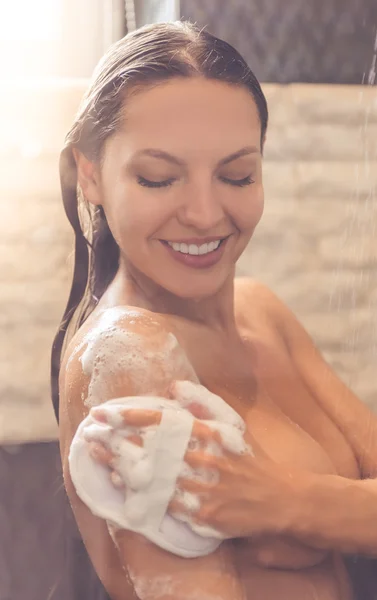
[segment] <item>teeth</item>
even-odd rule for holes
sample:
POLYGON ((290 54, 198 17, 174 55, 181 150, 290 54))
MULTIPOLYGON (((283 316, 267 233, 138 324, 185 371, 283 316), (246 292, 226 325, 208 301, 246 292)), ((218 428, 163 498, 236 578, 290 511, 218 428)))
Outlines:
POLYGON ((221 240, 217 240, 209 243, 205 243, 199 246, 195 244, 191 244, 189 245, 185 243, 172 242, 168 242, 169 246, 173 248, 174 250, 185 254, 196 255, 202 255, 206 254, 215 250, 219 247, 221 240))
POLYGON ((199 253, 199 248, 198 246, 194 244, 190 244, 188 250, 189 254, 192 255, 198 255, 199 253))

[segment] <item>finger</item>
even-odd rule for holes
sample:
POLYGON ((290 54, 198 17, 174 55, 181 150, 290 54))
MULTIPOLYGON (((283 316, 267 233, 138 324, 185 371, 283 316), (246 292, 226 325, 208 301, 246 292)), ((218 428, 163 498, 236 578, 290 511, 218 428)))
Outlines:
POLYGON ((93 407, 89 412, 90 415, 96 420, 105 423, 109 422, 108 421, 108 412, 109 411, 104 408, 100 407, 93 407))
POLYGON ((216 469, 220 470, 222 465, 221 457, 215 456, 202 451, 197 451, 187 450, 184 457, 184 461, 190 466, 194 468, 201 468, 216 469))
MULTIPOLYGON (((120 412, 124 425, 141 428, 160 424, 163 412, 159 411, 146 409, 122 409, 120 412)), ((196 439, 204 443, 217 442, 220 446, 222 442, 221 436, 219 432, 210 428, 201 421, 195 420, 193 426, 191 437, 196 439)), ((97 420, 111 424, 114 417, 114 411, 105 407, 94 407, 91 411, 92 416, 97 420)), ((195 443, 192 443, 192 447, 195 447, 195 443)), ((116 424, 119 428, 119 423, 116 424)))
POLYGON ((179 474, 179 480, 182 484, 182 488, 186 488, 191 491, 199 491, 202 493, 209 491, 213 491, 213 488, 219 484, 224 470, 218 458, 209 456, 203 453, 194 452, 189 454, 189 458, 186 457, 179 474))
POLYGON ((125 489, 125 485, 124 482, 121 477, 117 471, 113 470, 110 474, 110 478, 113 485, 118 489, 125 489))
POLYGON ((189 516, 188 515, 188 511, 182 502, 181 502, 174 497, 169 503, 168 508, 168 512, 174 517, 181 520, 186 520, 181 518, 185 515, 189 516))
MULTIPOLYGON (((139 427, 145 427, 153 425, 159 425, 162 418, 162 411, 158 411, 146 409, 124 409, 121 413, 125 424, 130 426, 139 427)), ((209 439, 221 441, 221 436, 218 432, 211 429, 206 425, 195 419, 193 427, 192 434, 203 440, 209 439)))
POLYGON ((200 510, 201 506, 200 500, 198 496, 187 492, 180 492, 178 489, 177 492, 171 500, 168 506, 168 511, 177 516, 181 520, 187 520, 187 516, 192 516, 200 510))
POLYGON ((220 433, 216 430, 211 429, 210 427, 201 421, 195 420, 193 425, 191 437, 205 443, 213 442, 217 442, 221 447, 222 439, 220 433))
POLYGON ((176 489, 178 493, 178 498, 181 492, 188 492, 192 494, 201 495, 206 494, 213 491, 213 486, 209 483, 201 481, 196 478, 192 479, 182 477, 177 479, 176 484, 176 489))
POLYGON ((114 426, 115 427, 119 427, 119 415, 121 416, 124 425, 139 427, 143 427, 160 424, 161 418, 161 411, 158 411, 146 409, 131 409, 125 408, 114 413, 114 408, 102 406, 100 407, 91 408, 90 414, 97 420, 114 426))
POLYGON ((126 440, 131 442, 138 446, 143 447, 143 440, 141 436, 136 434, 131 434, 133 435, 127 436, 126 440))
POLYGON ((208 420, 212 418, 212 416, 208 409, 202 405, 198 402, 193 401, 188 404, 187 403, 186 409, 198 419, 204 420, 208 420))
POLYGON ((160 424, 162 416, 162 412, 154 410, 146 409, 125 409, 120 411, 122 417, 125 425, 136 427, 146 427, 160 424))
POLYGON ((206 398, 210 392, 205 387, 190 381, 173 381, 168 390, 169 397, 178 401, 182 407, 186 408, 190 412, 198 419, 214 419, 213 415, 205 403, 206 398))
POLYGON ((112 461, 114 457, 113 453, 102 444, 99 442, 89 442, 89 452, 93 459, 103 465, 109 466, 112 461))

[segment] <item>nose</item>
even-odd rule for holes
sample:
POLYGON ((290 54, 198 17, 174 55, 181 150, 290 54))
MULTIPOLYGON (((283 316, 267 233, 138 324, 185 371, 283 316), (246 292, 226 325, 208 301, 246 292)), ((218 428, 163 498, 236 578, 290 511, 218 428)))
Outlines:
POLYGON ((185 196, 179 210, 178 219, 186 226, 205 231, 213 230, 225 219, 225 212, 220 200, 214 189, 210 182, 208 182, 189 186, 185 192, 185 196))

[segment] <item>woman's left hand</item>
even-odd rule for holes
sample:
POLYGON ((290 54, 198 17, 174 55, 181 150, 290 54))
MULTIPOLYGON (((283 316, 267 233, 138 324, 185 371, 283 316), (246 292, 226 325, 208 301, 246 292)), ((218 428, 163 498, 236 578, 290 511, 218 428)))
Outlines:
MULTIPOLYGON (((286 533, 295 510, 298 506, 297 479, 287 467, 280 466, 267 458, 258 450, 257 458, 251 454, 233 454, 224 448, 220 434, 206 425, 204 420, 195 419, 192 436, 193 445, 189 444, 184 461, 200 476, 196 478, 178 478, 176 486, 177 491, 170 503, 169 512, 177 518, 189 517, 198 524, 212 527, 228 538, 259 536, 263 534, 273 534, 286 533), (215 442, 222 447, 222 456, 215 456, 203 450, 190 449, 198 439, 202 448, 211 443, 215 442), (192 494, 198 499, 199 503, 188 502, 188 509, 183 501, 185 494, 192 494), (196 509, 191 508, 196 504, 200 506, 196 509)), ((136 427, 145 427, 160 424, 162 412, 143 409, 121 410, 125 425, 136 427)), ((91 456, 111 467, 113 457, 107 448, 91 443, 91 456)), ((105 411, 99 408, 95 410, 95 418, 106 420, 105 411)), ((246 441, 256 452, 256 443, 246 434, 246 441)), ((117 476, 112 473, 112 480, 116 486, 117 476)))
MULTIPOLYGON (((230 538, 259 536, 263 534, 273 535, 285 531, 284 515, 290 513, 290 496, 293 492, 278 466, 264 458, 257 458, 250 454, 237 455, 223 449, 223 456, 215 456, 203 451, 186 451, 185 462, 196 472, 213 474, 212 481, 206 483, 197 479, 179 478, 176 484, 177 493, 173 498, 169 507, 171 514, 189 516, 199 524, 209 526, 230 538), (188 510, 183 501, 186 493, 192 494, 198 498, 200 502, 199 510, 188 510)), ((214 438, 211 430, 208 434, 209 439, 214 438)))

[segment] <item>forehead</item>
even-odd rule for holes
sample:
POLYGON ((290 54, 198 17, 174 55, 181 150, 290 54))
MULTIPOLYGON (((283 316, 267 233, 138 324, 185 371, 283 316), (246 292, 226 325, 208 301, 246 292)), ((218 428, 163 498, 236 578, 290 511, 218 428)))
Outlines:
POLYGON ((220 153, 236 151, 243 146, 250 145, 260 146, 260 124, 257 108, 251 93, 245 88, 221 82, 197 78, 185 79, 181 78, 169 81, 152 88, 139 91, 127 100, 124 107, 124 123, 116 137, 121 144, 125 144, 136 151, 146 147, 156 147, 181 155, 193 150, 203 153, 207 150, 213 153, 217 148, 220 153))

